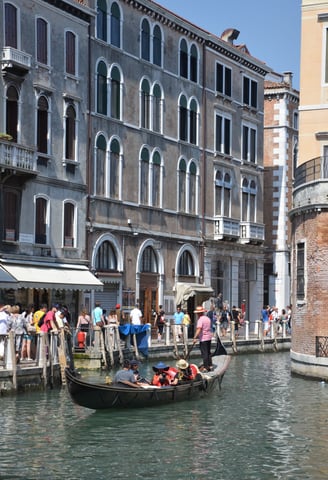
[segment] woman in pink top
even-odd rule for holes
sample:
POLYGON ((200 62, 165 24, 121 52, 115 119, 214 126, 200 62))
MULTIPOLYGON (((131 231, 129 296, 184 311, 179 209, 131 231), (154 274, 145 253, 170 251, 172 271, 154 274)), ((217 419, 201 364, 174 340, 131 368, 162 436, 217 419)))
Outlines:
POLYGON ((210 371, 214 368, 212 367, 211 350, 211 344, 212 336, 211 319, 205 315, 204 316, 205 310, 202 306, 198 306, 194 312, 198 315, 197 325, 195 334, 193 340, 194 345, 199 337, 200 349, 203 361, 203 369, 206 371, 210 371))

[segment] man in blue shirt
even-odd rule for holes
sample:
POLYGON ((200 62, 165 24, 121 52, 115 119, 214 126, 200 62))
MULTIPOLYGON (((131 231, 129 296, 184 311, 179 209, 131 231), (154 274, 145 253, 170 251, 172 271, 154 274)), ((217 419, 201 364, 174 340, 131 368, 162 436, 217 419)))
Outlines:
POLYGON ((182 335, 182 331, 181 327, 184 315, 184 313, 181 309, 181 305, 177 305, 177 310, 174 314, 174 318, 175 330, 176 341, 178 341, 181 339, 182 335))
POLYGON ((102 310, 100 302, 96 302, 95 307, 92 312, 92 316, 93 324, 94 326, 98 324, 98 322, 102 322, 103 320, 103 310, 102 310))

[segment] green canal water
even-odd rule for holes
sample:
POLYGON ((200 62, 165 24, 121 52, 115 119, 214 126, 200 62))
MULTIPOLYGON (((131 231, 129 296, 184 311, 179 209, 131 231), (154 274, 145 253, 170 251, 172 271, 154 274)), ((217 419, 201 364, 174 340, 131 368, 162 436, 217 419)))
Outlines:
MULTIPOLYGON (((289 353, 244 355, 234 357, 224 378, 221 391, 201 401, 190 401, 168 407, 101 412, 95 412, 72 404, 65 389, 0 398, 0 428, 1 436, 0 459, 0 479, 49 480, 107 479, 234 480, 323 480, 328 478, 327 450, 328 446, 328 385, 317 381, 308 381, 290 376, 289 353)), ((141 371, 146 375, 151 376, 151 366, 143 365, 141 371)))

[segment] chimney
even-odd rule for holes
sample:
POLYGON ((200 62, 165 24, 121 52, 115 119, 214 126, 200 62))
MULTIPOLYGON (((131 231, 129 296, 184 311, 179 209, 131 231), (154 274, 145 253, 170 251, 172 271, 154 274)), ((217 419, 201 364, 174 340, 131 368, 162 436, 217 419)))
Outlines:
POLYGON ((292 86, 293 73, 289 71, 285 72, 283 72, 283 79, 284 83, 288 84, 291 88, 292 86))

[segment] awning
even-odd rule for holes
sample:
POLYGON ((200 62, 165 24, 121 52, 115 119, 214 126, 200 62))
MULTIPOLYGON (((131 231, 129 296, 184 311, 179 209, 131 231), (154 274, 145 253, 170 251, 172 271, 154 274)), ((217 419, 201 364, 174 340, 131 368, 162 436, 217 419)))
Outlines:
POLYGON ((27 264, 12 264, 3 261, 0 267, 4 270, 7 275, 13 277, 15 283, 11 283, 6 286, 2 286, 0 281, 0 288, 11 288, 15 289, 22 288, 50 289, 73 290, 103 290, 103 285, 86 267, 73 265, 55 265, 39 266, 27 264))
POLYGON ((177 305, 185 303, 190 297, 197 295, 197 300, 201 303, 213 296, 214 291, 213 291, 212 287, 201 284, 195 283, 189 283, 177 282, 175 288, 176 286, 176 303, 177 305))
POLYGON ((16 279, 14 278, 7 272, 2 268, 0 266, 0 288, 12 288, 12 284, 16 282, 16 279))

